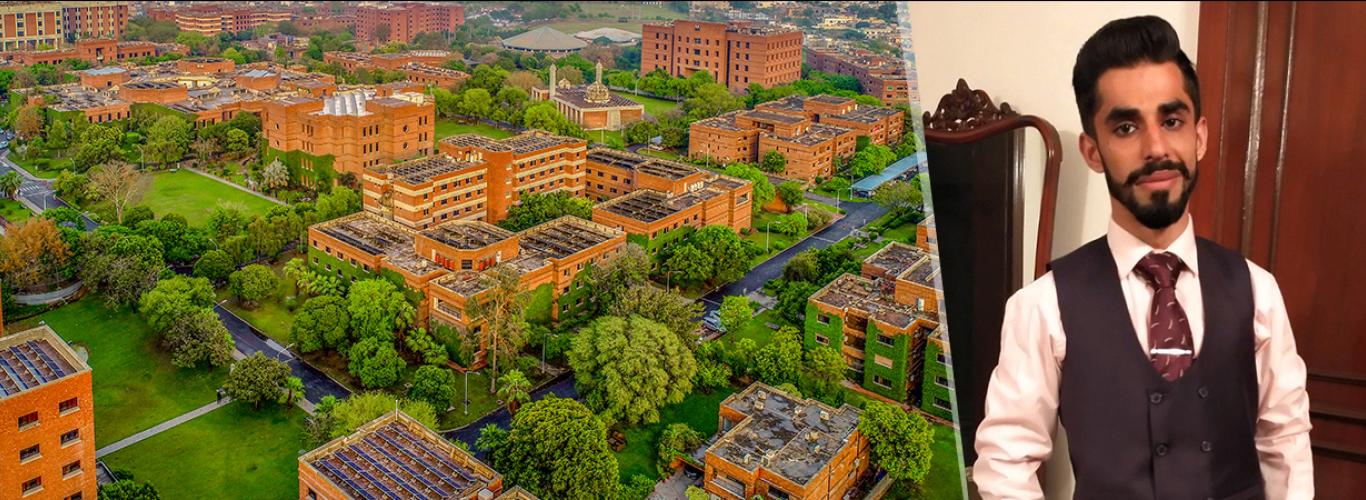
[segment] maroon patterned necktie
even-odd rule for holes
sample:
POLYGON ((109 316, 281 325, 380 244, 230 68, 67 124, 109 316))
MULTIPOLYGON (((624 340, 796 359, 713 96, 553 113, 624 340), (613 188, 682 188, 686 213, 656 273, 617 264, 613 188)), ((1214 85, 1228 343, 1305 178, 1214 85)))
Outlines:
POLYGON ((1176 281, 1184 267, 1182 260, 1174 254, 1165 252, 1148 254, 1141 259, 1134 269, 1155 291, 1151 308, 1148 334, 1150 355, 1154 369, 1167 381, 1174 381, 1183 376, 1193 359, 1192 336, 1186 313, 1177 300, 1175 289, 1176 281))

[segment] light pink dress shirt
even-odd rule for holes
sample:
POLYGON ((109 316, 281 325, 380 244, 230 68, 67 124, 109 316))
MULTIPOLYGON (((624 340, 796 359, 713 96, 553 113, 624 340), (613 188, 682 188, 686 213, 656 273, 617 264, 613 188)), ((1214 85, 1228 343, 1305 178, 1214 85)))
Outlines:
MULTIPOLYGON (((1035 473, 1052 452, 1052 435, 1058 423, 1060 368, 1066 354, 1066 338, 1061 321, 1054 278, 1050 272, 1014 294, 1006 304, 999 361, 991 377, 985 403, 985 416, 976 433, 977 460, 972 471, 983 499, 1044 499, 1035 473)), ((1306 368, 1296 351, 1295 342, 1278 285, 1270 273, 1249 261, 1254 299, 1255 363, 1259 381, 1259 404, 1255 440, 1268 499, 1311 499, 1314 491, 1310 442, 1309 400, 1305 390, 1306 368)), ((1154 291, 1132 270, 1141 257, 1155 250, 1111 221, 1107 232, 1109 247, 1115 260, 1134 329, 1145 353, 1148 349, 1147 320, 1154 291)), ((1177 279, 1176 294, 1189 319, 1197 360, 1201 352, 1205 324, 1193 222, 1188 219, 1187 228, 1167 250, 1177 255, 1188 267, 1177 279)))

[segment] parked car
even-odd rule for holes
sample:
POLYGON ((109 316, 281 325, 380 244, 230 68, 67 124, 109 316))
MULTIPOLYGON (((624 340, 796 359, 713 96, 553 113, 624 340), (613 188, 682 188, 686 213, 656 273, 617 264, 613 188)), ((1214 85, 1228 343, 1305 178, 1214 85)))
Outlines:
POLYGON ((0 149, 4 149, 8 147, 9 145, 9 141, 7 140, 0 140, 0 149))
POLYGON ((720 321, 719 316, 719 310, 713 310, 705 314, 703 318, 703 323, 708 327, 720 332, 726 332, 720 321))

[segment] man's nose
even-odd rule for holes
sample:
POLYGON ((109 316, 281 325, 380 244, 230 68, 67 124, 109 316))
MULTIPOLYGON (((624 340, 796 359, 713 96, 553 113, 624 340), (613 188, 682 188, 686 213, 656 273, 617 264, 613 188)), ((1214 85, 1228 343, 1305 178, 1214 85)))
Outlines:
POLYGON ((1142 135, 1144 156, 1146 162, 1159 161, 1169 159, 1170 153, 1170 147, 1166 132, 1158 123, 1153 126, 1145 127, 1145 131, 1142 135))

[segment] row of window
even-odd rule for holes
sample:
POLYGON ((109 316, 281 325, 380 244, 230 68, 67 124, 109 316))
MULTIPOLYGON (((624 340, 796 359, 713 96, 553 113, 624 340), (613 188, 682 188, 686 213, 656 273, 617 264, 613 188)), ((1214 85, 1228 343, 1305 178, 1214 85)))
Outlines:
MULTIPOLYGON (((40 445, 36 444, 19 451, 19 460, 21 464, 41 457, 40 445)), ((60 443, 62 447, 70 445, 80 441, 79 429, 73 429, 60 435, 60 443)))
MULTIPOLYGON (((31 428, 39 424, 39 416, 38 412, 33 412, 20 416, 17 420, 18 426, 18 430, 21 431, 31 428)), ((72 412, 79 410, 78 398, 71 398, 58 403, 58 409, 59 415, 64 416, 72 412)))

